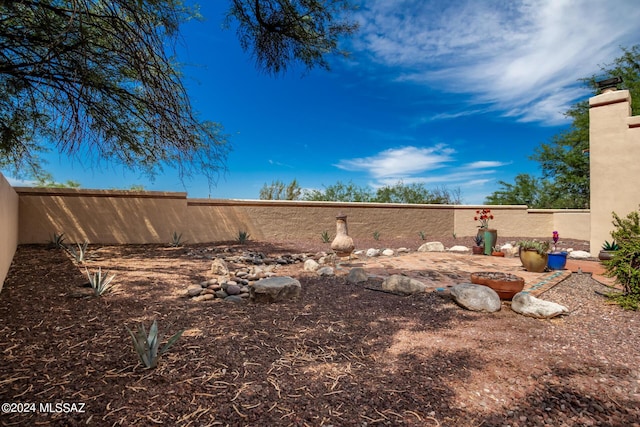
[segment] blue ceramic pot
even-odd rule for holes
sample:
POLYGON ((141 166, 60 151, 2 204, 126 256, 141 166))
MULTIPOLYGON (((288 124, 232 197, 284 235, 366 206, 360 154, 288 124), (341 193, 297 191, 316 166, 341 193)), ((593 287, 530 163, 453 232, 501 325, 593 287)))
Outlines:
POLYGON ((550 270, 562 270, 565 268, 568 254, 567 252, 552 252, 548 254, 548 258, 547 265, 550 270))

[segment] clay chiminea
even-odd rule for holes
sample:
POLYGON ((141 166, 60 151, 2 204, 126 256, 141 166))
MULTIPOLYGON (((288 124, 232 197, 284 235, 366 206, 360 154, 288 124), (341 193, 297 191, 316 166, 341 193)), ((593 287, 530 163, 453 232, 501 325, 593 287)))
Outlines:
POLYGON ((352 238, 348 236, 347 225, 347 216, 341 213, 336 216, 336 236, 331 245, 331 249, 335 252, 338 257, 345 257, 350 256, 353 251, 355 247, 352 238))

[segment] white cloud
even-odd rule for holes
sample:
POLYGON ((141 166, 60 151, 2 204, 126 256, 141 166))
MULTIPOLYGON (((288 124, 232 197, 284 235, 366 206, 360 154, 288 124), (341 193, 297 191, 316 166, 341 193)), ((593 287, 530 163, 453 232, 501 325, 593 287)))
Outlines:
POLYGON ((478 161, 470 163, 464 165, 464 167, 472 169, 493 168, 503 166, 508 164, 508 163, 496 161, 478 161))
POLYGON ((613 3, 599 0, 525 0, 505 2, 499 0, 451 2, 412 0, 368 0, 360 12, 361 36, 355 43, 354 49, 369 53, 375 62, 397 69, 397 79, 440 88, 450 92, 468 94, 470 103, 483 104, 519 120, 557 124, 565 120, 563 114, 576 99, 587 94, 576 80, 599 72, 601 67, 621 55, 620 46, 629 47, 640 42, 637 24, 640 20, 640 9, 636 0, 619 0, 613 3))
POLYGON ((370 157, 352 159, 350 160, 341 160, 336 166, 341 169, 351 171, 365 171, 376 178, 386 178, 399 179, 419 173, 436 169, 442 168, 446 163, 451 161, 454 150, 443 144, 439 144, 429 148, 420 148, 411 146, 407 147, 388 149, 370 157))

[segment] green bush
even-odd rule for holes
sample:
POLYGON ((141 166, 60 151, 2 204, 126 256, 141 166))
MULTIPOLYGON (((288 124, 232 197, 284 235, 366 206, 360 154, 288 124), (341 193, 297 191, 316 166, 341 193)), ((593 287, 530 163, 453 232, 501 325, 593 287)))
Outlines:
POLYGON ((606 268, 606 274, 610 277, 615 277, 617 283, 623 285, 623 292, 609 295, 611 298, 626 309, 638 310, 640 307, 640 215, 638 211, 634 211, 628 214, 626 218, 621 218, 613 211, 613 224, 615 228, 611 235, 620 248, 615 252, 612 259, 603 262, 606 268))

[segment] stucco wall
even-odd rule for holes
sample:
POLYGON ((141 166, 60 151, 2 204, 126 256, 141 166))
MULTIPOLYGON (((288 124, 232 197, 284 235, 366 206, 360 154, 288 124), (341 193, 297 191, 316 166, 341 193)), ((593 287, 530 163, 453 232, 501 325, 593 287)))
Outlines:
POLYGON ((639 208, 640 202, 640 187, 637 183, 637 178, 640 174, 640 117, 631 117, 631 98, 628 90, 604 93, 590 99, 590 180, 591 228, 590 249, 593 254, 597 253, 605 240, 611 240, 612 222, 612 212, 616 212, 619 216, 624 217, 630 212, 639 208))
POLYGON ((1 173, 0 176, 0 236, 2 236, 0 247, 0 292, 2 289, 3 283, 12 261, 18 243, 19 197, 1 173))
POLYGON ((25 188, 15 188, 19 195, 20 218, 19 231, 19 244, 48 242, 53 233, 64 233, 66 242, 82 242, 87 240, 91 243, 165 243, 169 241, 171 233, 184 228, 184 222, 186 206, 186 193, 142 192, 66 189, 25 188))
MULTIPOLYGON (((319 239, 325 229, 332 236, 335 232, 335 217, 340 213, 347 215, 349 234, 355 239, 372 237, 374 232, 380 232, 381 239, 416 238, 421 230, 431 240, 455 235, 459 237, 474 236, 477 230, 473 217, 479 206, 423 205, 279 201, 187 199, 185 193, 139 192, 68 189, 49 189, 17 188, 20 199, 19 243, 46 243, 53 233, 65 233, 67 242, 116 243, 167 243, 174 231, 183 234, 183 238, 192 243, 235 240, 239 231, 247 231, 254 240, 285 241, 295 239, 319 239)), ((492 211, 496 217, 491 226, 497 228, 502 237, 550 237, 553 230, 558 229, 564 237, 588 240, 588 229, 575 226, 563 230, 559 226, 558 211, 527 210, 526 206, 493 206, 492 211)), ((574 216, 588 217, 588 211, 572 211, 574 216)))

